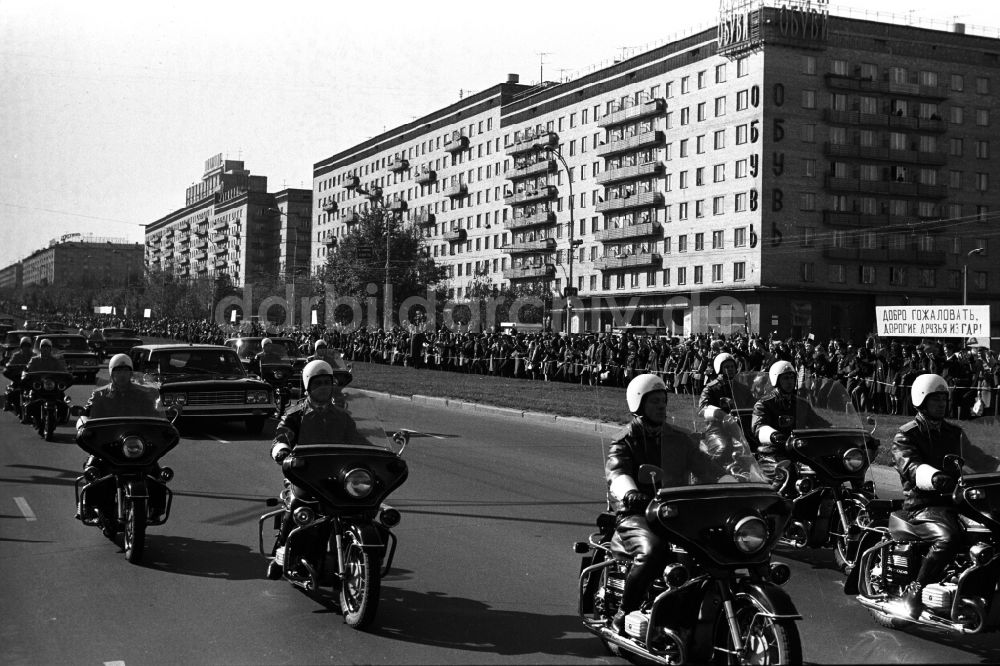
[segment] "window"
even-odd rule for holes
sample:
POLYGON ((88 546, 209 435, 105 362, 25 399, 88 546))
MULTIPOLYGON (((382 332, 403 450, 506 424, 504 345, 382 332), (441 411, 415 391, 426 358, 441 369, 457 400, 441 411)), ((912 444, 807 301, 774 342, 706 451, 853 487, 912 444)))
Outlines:
POLYGON ((733 230, 733 243, 734 247, 746 247, 746 227, 740 227, 733 230))
POLYGON ((803 226, 801 229, 801 247, 811 247, 814 243, 815 229, 809 226, 803 226))
POLYGON ((746 210, 747 193, 736 193, 734 199, 734 207, 736 212, 742 212, 746 210))
POLYGON ((935 269, 929 269, 925 268, 920 270, 919 277, 919 286, 932 288, 936 286, 936 273, 935 269))
POLYGON ((689 216, 689 202, 681 202, 678 206, 678 220, 687 220, 689 216))
POLYGON ((816 91, 807 89, 802 91, 802 108, 809 109, 816 109, 816 91))
POLYGON ((815 177, 815 172, 816 160, 811 158, 803 159, 803 175, 807 177, 815 177))
POLYGON ((674 82, 670 81, 665 84, 665 98, 669 99, 674 96, 674 82))
POLYGON ((662 274, 663 278, 663 286, 670 286, 671 283, 670 278, 670 272, 671 272, 669 268, 663 270, 662 274))
POLYGON ((700 135, 696 137, 696 153, 701 154, 705 152, 705 135, 700 135))
POLYGON ((695 210, 696 218, 704 217, 704 208, 705 200, 697 200, 695 203, 695 210))
POLYGON ((736 110, 738 111, 745 110, 749 105, 749 90, 743 90, 737 92, 736 99, 736 110))
POLYGON ((976 157, 980 159, 989 159, 989 142, 985 140, 976 140, 976 157))
POLYGON ((988 189, 988 173, 976 172, 976 190, 982 192, 986 192, 988 189))
POLYGON ((815 193, 800 193, 800 210, 806 211, 810 211, 815 210, 815 193))
POLYGON ((865 164, 860 166, 859 173, 860 180, 865 181, 876 181, 880 179, 880 168, 874 165, 865 164))
POLYGON ((680 112, 680 125, 684 126, 689 124, 690 120, 690 107, 683 107, 680 112))
POLYGON ((738 78, 746 76, 748 73, 748 60, 746 56, 737 60, 737 76, 738 78))
POLYGON ((745 262, 735 262, 733 265, 733 281, 744 281, 746 273, 746 266, 745 262))
POLYGON ((704 232, 700 232, 695 234, 695 251, 704 251, 704 232))
POLYGON ((985 77, 976 77, 976 94, 989 94, 989 79, 985 77))
POLYGON ((713 167, 713 182, 717 182, 716 183, 725 181, 725 164, 718 164, 713 167))
POLYGON ((815 280, 814 269, 814 264, 811 262, 802 262, 800 265, 800 279, 804 282, 812 282, 815 280))
POLYGON ((831 95, 831 108, 837 111, 848 111, 848 100, 847 95, 839 93, 835 93, 831 95))
POLYGON ((813 56, 806 55, 802 57, 802 73, 808 75, 816 75, 816 58, 817 57, 813 56))
POLYGON ((889 266, 889 285, 901 286, 906 284, 906 266, 889 266))
POLYGON ((694 284, 702 284, 704 280, 703 277, 703 266, 694 266, 694 284))
POLYGON ((687 94, 690 90, 690 76, 685 76, 681 78, 681 94, 687 94))
POLYGON ((956 74, 952 74, 950 77, 950 86, 951 90, 956 91, 963 91, 964 87, 964 79, 962 75, 956 74))
POLYGON ((725 147, 725 130, 718 130, 714 132, 714 149, 716 150, 721 149, 725 147))
POLYGON ((748 139, 748 125, 745 124, 736 126, 736 144, 738 145, 747 143, 748 139))
POLYGON ((677 267, 677 284, 682 285, 687 283, 686 276, 686 267, 677 267))
POLYGON ((704 175, 705 167, 700 167, 695 170, 696 178, 696 186, 700 186, 704 185, 704 175))
POLYGON ((907 69, 900 67, 889 67, 889 80, 893 83, 901 83, 903 84, 908 83, 907 76, 907 69))
POLYGON ((714 106, 714 115, 717 117, 724 116, 726 111, 726 98, 723 96, 715 99, 714 106))
POLYGON ((682 171, 679 175, 679 185, 680 189, 686 189, 688 186, 688 171, 682 171))
POLYGON ((938 77, 936 72, 930 71, 920 71, 918 80, 920 85, 936 87, 938 84, 938 77))
POLYGON ((844 76, 848 75, 848 63, 846 60, 836 59, 831 61, 831 73, 837 75, 844 76))
POLYGON ((707 104, 704 102, 700 102, 702 103, 697 104, 697 121, 704 121, 706 118, 706 112, 707 104))
POLYGON ((859 99, 859 112, 863 114, 878 114, 878 101, 876 97, 868 96, 861 96, 859 99))
POLYGON ((726 81, 726 64, 720 64, 715 67, 715 83, 722 83, 726 81))
POLYGON ((949 123, 959 125, 963 124, 964 118, 964 107, 958 106, 952 106, 949 110, 949 123))
POLYGON ((747 177, 748 171, 748 159, 743 159, 736 161, 735 166, 735 177, 738 179, 747 177))
POLYGON ((702 70, 697 73, 697 85, 699 89, 704 88, 707 84, 707 70, 702 70))
POLYGON ((802 124, 802 133, 801 137, 803 142, 811 143, 815 143, 815 124, 802 124))
POLYGON ((979 126, 989 126, 989 109, 976 109, 976 124, 979 126))
POLYGON ((724 230, 717 230, 712 232, 712 249, 724 249, 724 230))
POLYGON ((718 283, 723 281, 723 264, 713 264, 711 267, 711 271, 712 273, 711 278, 713 283, 718 283))
POLYGON ((831 264, 828 268, 828 281, 832 283, 844 283, 846 280, 846 270, 844 264, 831 264))
POLYGON ((687 252, 687 235, 679 235, 678 238, 677 249, 679 253, 687 252))
POLYGON ((962 156, 963 152, 963 139, 955 137, 949 138, 949 154, 952 156, 962 156))

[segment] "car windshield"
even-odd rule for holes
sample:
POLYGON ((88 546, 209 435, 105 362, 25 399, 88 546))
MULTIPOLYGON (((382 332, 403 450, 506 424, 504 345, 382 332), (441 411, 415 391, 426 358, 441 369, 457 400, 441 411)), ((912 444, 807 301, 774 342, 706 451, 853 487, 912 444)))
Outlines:
POLYGON ((40 333, 40 331, 34 331, 19 330, 8 332, 4 343, 8 345, 18 346, 19 342, 22 337, 27 337, 32 338, 40 333))
POLYGON ((273 340, 277 349, 277 353, 293 358, 299 356, 298 347, 294 341, 290 339, 280 339, 278 340, 273 340))
POLYGON ((85 339, 79 336, 49 336, 45 338, 50 340, 57 351, 66 352, 90 352, 89 347, 85 339))
POLYGON ((244 376, 245 372, 237 356, 231 350, 213 349, 180 349, 154 352, 150 359, 150 365, 157 374, 172 375, 202 374, 215 375, 233 375, 244 376))
POLYGON ((133 329, 113 328, 107 328, 103 330, 103 335, 106 337, 135 337, 135 333, 133 329))

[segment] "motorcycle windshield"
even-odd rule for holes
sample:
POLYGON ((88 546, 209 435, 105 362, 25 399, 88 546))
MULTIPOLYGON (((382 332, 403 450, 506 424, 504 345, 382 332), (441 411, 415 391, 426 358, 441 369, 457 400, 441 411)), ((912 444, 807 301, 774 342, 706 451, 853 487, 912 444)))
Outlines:
POLYGON ((820 377, 803 369, 796 376, 796 391, 793 398, 778 399, 767 373, 745 373, 738 375, 734 383, 744 386, 756 399, 755 406, 747 418, 740 418, 749 442, 755 450, 769 444, 771 431, 777 430, 789 436, 786 445, 786 452, 794 461, 808 465, 835 479, 843 480, 866 477, 871 481, 871 466, 876 456, 879 444, 866 427, 864 418, 857 405, 857 396, 852 397, 847 386, 837 379, 820 377), (759 414, 756 432, 754 428, 754 408, 759 414))
POLYGON ((393 444, 381 421, 377 399, 353 393, 346 394, 346 409, 335 407, 310 411, 302 417, 298 442, 282 465, 286 477, 293 483, 307 489, 335 510, 346 512, 377 509, 386 496, 405 481, 409 470, 393 444))
MULTIPOLYGON (((957 473, 957 464, 961 462, 962 472, 965 476, 988 474, 994 474, 1000 472, 1000 443, 996 442, 995 431, 996 425, 989 425, 976 421, 960 423, 965 433, 961 440, 960 460, 954 462, 949 459, 945 461, 945 471, 952 473, 957 473), (992 437, 987 434, 992 431, 992 437)), ((1000 484, 1000 476, 996 481, 1000 484)), ((997 509, 1000 511, 1000 502, 997 509)))
POLYGON ((146 467, 151 465, 177 445, 180 439, 178 431, 172 423, 164 418, 146 417, 108 417, 90 419, 78 429, 76 441, 79 447, 88 453, 99 457, 111 464, 121 467, 146 467))

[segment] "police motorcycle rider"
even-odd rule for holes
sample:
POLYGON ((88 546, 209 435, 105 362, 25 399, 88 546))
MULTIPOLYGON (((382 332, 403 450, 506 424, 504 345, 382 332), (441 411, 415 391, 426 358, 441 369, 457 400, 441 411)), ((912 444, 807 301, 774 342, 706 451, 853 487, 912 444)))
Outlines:
POLYGON ((701 394, 699 405, 700 414, 707 424, 703 440, 703 449, 722 464, 731 463, 741 430, 740 423, 736 416, 731 414, 733 410, 741 408, 748 409, 752 408, 755 402, 753 395, 749 388, 734 381, 738 371, 736 360, 731 354, 724 352, 717 355, 713 361, 713 366, 717 377, 705 386, 701 394))
MULTIPOLYGON (((126 354, 117 354, 110 359, 108 366, 111 382, 106 386, 94 390, 77 422, 77 429, 81 428, 89 418, 138 417, 166 418, 166 413, 159 399, 159 392, 155 389, 144 387, 132 381, 133 360, 126 354)), ((90 455, 84 464, 84 472, 90 471, 90 477, 100 477, 106 474, 106 466, 100 457, 90 455)), ((110 510, 111 497, 105 497, 95 502, 95 506, 106 507, 110 510)), ((154 475, 159 474, 159 465, 154 466, 154 475)), ((77 518, 81 518, 79 506, 77 518)))
POLYGON ((261 343, 262 350, 255 355, 251 362, 251 368, 260 375, 262 364, 278 364, 287 362, 287 353, 282 355, 281 351, 282 347, 276 344, 269 338, 264 338, 261 343))
MULTIPOLYGON (((24 373, 41 372, 70 373, 63 359, 53 354, 53 346, 52 341, 46 338, 39 341, 38 354, 32 357, 23 370, 24 373)), ((32 423, 32 417, 37 416, 41 418, 40 406, 32 410, 36 413, 30 415, 26 413, 22 413, 22 423, 32 423)))
MULTIPOLYGON (((758 443, 758 461, 765 474, 774 482, 781 481, 775 479, 775 469, 778 463, 789 459, 786 453, 786 445, 791 433, 794 429, 831 428, 830 423, 816 413, 808 402, 796 395, 797 372, 789 361, 780 360, 772 364, 768 374, 770 382, 774 389, 770 394, 757 401, 754 406, 752 424, 753 439, 758 443)), ((789 468, 790 481, 794 481, 794 469, 789 468)))
POLYGON ((971 467, 978 469, 996 469, 999 461, 971 444, 963 428, 945 421, 949 406, 949 386, 944 378, 936 374, 922 374, 915 379, 910 392, 911 400, 917 412, 915 418, 900 427, 893 440, 891 449, 905 497, 903 509, 913 532, 932 544, 922 562, 915 581, 909 584, 904 598, 909 615, 914 619, 919 617, 922 610, 922 588, 928 584, 940 582, 947 566, 959 550, 963 534, 958 514, 950 498, 958 480, 951 473, 942 470, 944 457, 949 454, 962 455, 971 467))
POLYGON ((319 339, 315 341, 313 349, 313 354, 307 358, 307 363, 316 360, 324 360, 329 352, 327 340, 319 339))
POLYGON ((625 617, 640 606, 645 592, 667 564, 670 551, 663 539, 650 529, 643 513, 656 489, 650 484, 640 486, 637 481, 641 464, 653 464, 663 469, 663 486, 688 486, 691 473, 701 480, 734 480, 686 434, 665 423, 668 392, 663 380, 654 374, 642 374, 631 380, 626 391, 628 409, 635 416, 611 444, 605 466, 609 509, 618 515, 615 538, 634 559, 633 565, 625 582, 620 608, 612 620, 613 628, 620 634, 624 633, 625 617))
MULTIPOLYGON (((32 338, 25 336, 20 339, 18 349, 7 362, 3 375, 12 381, 6 396, 7 402, 4 408, 19 414, 23 388, 21 384, 22 374, 33 356, 32 349, 32 338)), ((26 424, 31 422, 25 414, 20 414, 21 422, 26 424)))
MULTIPOLYGON (((358 431, 356 423, 348 411, 333 402, 343 385, 350 381, 350 374, 334 368, 324 360, 313 360, 304 367, 302 376, 306 397, 300 400, 285 413, 277 427, 270 453, 273 460, 280 465, 299 441, 304 425, 313 441, 318 438, 324 441, 355 444, 372 444, 358 431)), ((281 549, 293 527, 293 509, 312 499, 308 492, 286 480, 292 491, 292 511, 285 512, 276 543, 276 549, 281 549)), ((282 566, 273 558, 267 566, 267 579, 278 580, 282 575, 282 566)))

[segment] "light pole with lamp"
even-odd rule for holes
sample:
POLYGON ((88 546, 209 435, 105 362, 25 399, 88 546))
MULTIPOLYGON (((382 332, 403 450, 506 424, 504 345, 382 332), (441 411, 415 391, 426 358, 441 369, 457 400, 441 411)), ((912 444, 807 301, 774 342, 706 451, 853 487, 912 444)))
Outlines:
POLYGON ((963 263, 963 305, 967 305, 967 287, 968 265, 968 260, 971 256, 980 254, 986 249, 982 247, 979 247, 967 252, 965 261, 963 263))
POLYGON ((569 191, 569 208, 570 216, 568 261, 569 267, 568 272, 567 285, 562 294, 566 300, 565 307, 565 331, 568 337, 571 331, 570 322, 572 308, 571 299, 576 294, 576 290, 573 286, 573 270, 574 254, 577 247, 582 245, 583 241, 574 239, 575 225, 573 183, 572 172, 558 147, 551 144, 544 146, 547 153, 557 157, 567 175, 569 191))
POLYGON ((391 223, 394 219, 395 214, 393 210, 387 217, 384 202, 384 194, 382 186, 374 185, 370 189, 362 187, 357 176, 353 176, 347 179, 345 189, 356 192, 366 197, 372 204, 375 210, 380 214, 384 224, 384 232, 386 239, 386 249, 384 295, 383 329, 388 332, 392 326, 392 286, 390 280, 390 257, 391 223))

